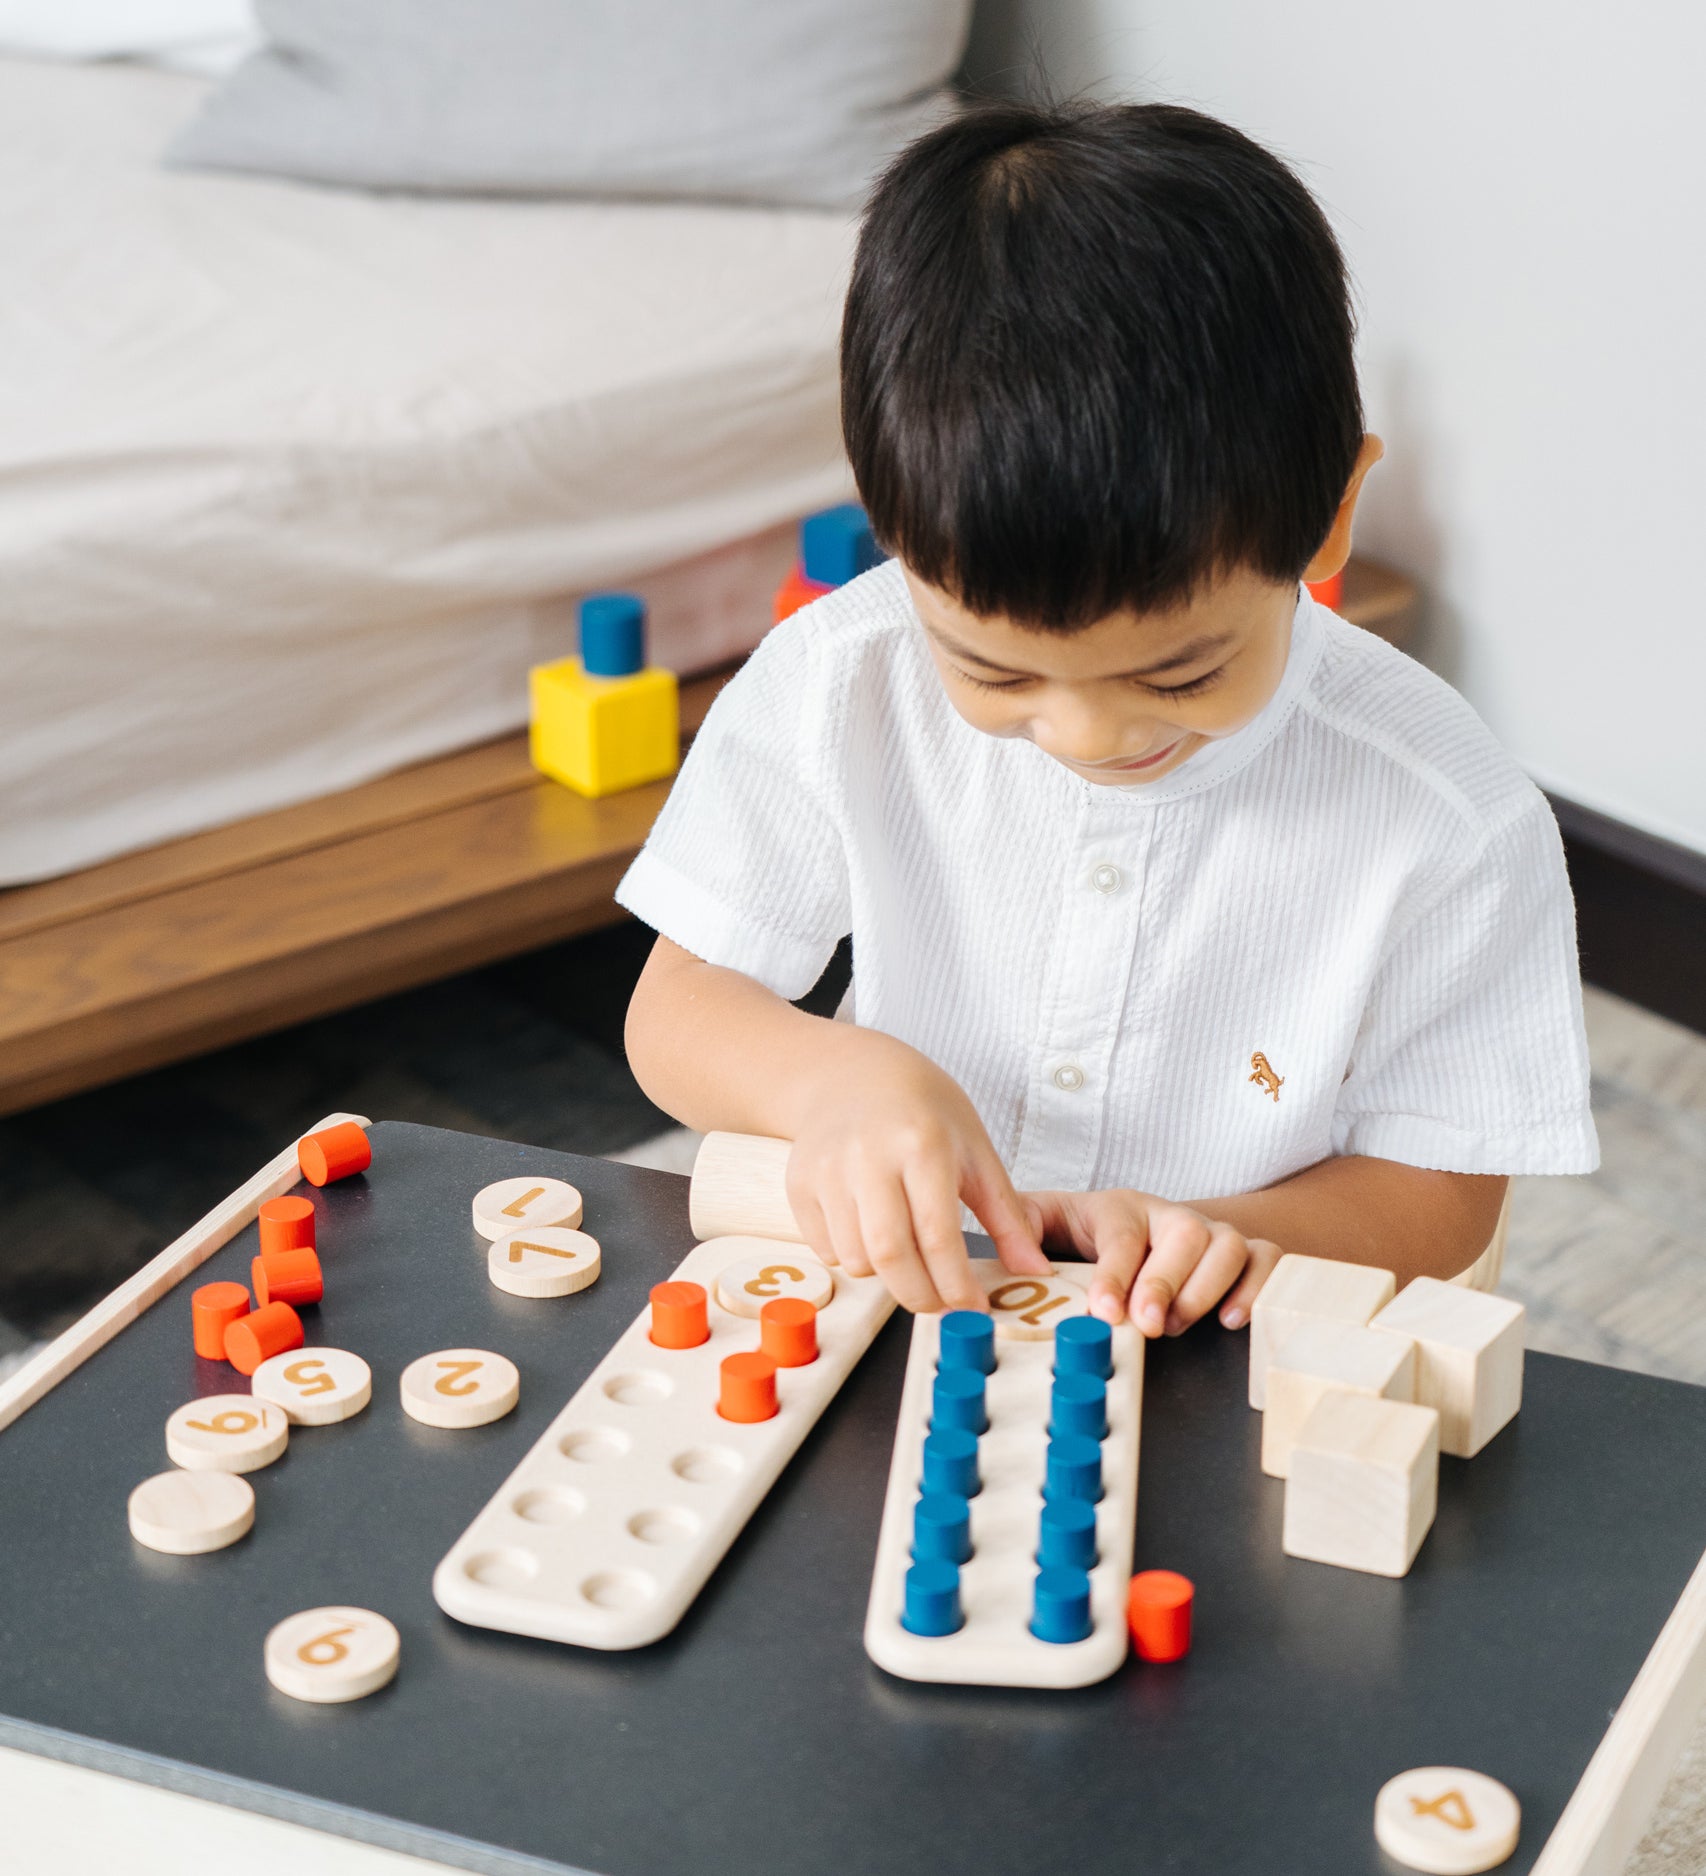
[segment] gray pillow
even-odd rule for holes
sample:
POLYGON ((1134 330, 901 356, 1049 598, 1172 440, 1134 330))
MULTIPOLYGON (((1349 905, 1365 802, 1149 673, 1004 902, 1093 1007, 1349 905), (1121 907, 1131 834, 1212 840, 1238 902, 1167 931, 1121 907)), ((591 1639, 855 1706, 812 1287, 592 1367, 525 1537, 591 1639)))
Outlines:
POLYGON ((257 0, 257 16, 269 43, 224 80, 166 152, 172 166, 251 171, 378 188, 503 193, 710 197, 828 207, 853 205, 888 154, 951 109, 946 86, 964 50, 972 0, 257 0))

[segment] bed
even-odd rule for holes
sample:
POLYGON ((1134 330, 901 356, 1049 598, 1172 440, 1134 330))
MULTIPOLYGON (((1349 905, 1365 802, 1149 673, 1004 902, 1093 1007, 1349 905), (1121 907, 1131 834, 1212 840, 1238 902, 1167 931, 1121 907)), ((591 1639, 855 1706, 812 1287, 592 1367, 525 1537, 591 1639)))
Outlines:
POLYGON ((524 716, 526 666, 572 649, 574 600, 585 591, 621 583, 651 597, 654 658, 686 673, 724 664, 756 641, 800 515, 849 493, 838 437, 833 347, 853 231, 837 213, 698 205, 391 197, 160 169, 157 153, 195 108, 206 81, 155 68, 0 59, 0 585, 7 677, 0 700, 0 886, 64 875, 137 849, 280 809, 515 731, 524 716))

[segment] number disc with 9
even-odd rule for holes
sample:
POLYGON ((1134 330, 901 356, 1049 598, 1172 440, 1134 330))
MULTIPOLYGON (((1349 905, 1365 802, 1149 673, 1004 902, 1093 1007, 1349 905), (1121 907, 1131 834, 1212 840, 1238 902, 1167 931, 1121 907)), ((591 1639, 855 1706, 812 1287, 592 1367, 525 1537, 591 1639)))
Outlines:
POLYGON ((266 1677, 277 1690, 302 1701, 327 1704, 356 1700, 389 1683, 397 1671, 401 1640, 392 1622, 373 1611, 352 1607, 330 1606, 303 1611, 284 1620, 269 1632, 263 1645, 266 1677))

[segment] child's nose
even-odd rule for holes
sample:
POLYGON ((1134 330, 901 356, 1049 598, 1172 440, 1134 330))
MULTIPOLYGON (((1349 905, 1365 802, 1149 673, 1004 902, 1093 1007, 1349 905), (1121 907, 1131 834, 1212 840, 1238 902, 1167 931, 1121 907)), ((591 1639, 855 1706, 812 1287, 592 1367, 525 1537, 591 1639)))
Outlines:
POLYGON ((1043 721, 1036 726, 1033 739, 1049 754, 1063 761, 1087 764, 1115 761, 1143 751, 1142 726, 1131 724, 1120 712, 1092 700, 1067 697, 1052 701, 1043 721))

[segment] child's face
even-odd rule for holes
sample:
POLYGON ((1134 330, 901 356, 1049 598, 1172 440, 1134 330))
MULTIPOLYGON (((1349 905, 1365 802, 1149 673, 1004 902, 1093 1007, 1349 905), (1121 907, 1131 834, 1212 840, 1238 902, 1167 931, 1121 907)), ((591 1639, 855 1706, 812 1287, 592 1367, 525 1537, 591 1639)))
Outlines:
POLYGON ((1073 634, 1039 630, 968 612, 950 597, 905 571, 911 593, 950 702, 969 725, 990 735, 1025 738, 1089 782, 1127 786, 1155 780, 1180 768, 1205 742, 1231 734, 1250 722, 1273 696, 1284 672, 1298 590, 1240 568, 1200 590, 1187 605, 1159 613, 1116 612, 1073 634))

